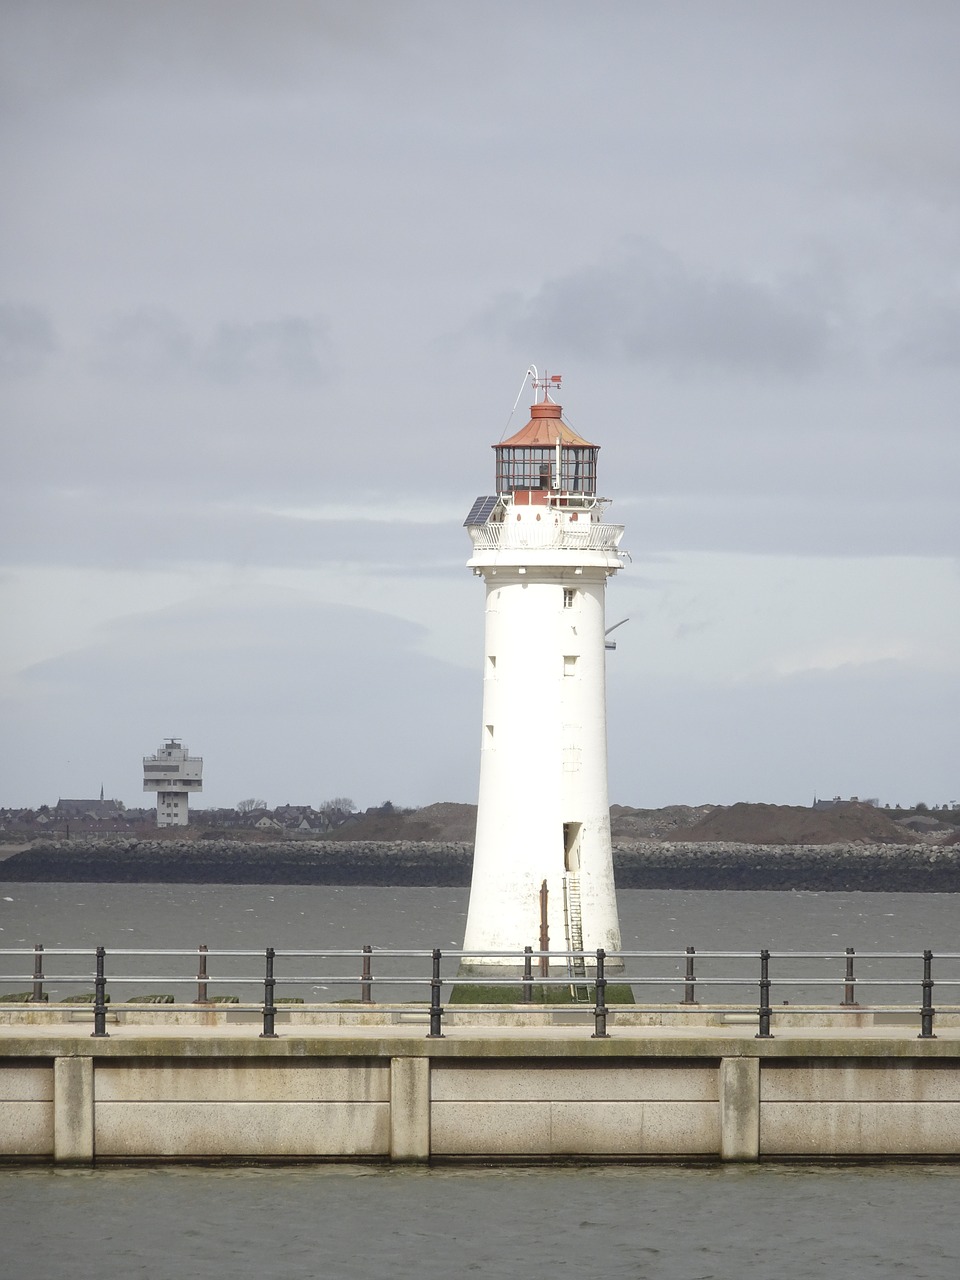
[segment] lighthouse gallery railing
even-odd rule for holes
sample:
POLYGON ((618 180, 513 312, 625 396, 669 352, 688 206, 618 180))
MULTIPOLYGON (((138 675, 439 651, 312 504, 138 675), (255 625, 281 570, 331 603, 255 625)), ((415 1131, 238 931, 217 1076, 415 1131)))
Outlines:
POLYGON ((549 519, 539 523, 502 521, 467 528, 475 550, 580 550, 613 551, 618 547, 624 532, 624 526, 619 525, 583 522, 582 527, 575 528, 565 524, 557 527, 549 519))

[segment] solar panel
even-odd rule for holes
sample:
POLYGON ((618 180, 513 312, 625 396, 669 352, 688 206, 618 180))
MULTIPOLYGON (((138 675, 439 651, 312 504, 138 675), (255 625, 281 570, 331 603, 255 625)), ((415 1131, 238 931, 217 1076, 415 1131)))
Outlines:
POLYGON ((477 497, 464 522, 464 527, 473 527, 485 524, 498 502, 498 495, 482 496, 477 497))

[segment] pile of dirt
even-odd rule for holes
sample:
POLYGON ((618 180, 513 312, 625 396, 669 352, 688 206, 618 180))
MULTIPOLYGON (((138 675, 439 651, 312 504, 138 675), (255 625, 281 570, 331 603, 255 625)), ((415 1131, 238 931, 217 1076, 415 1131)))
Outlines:
POLYGON ((331 832, 330 839, 338 841, 437 842, 441 843, 470 842, 474 839, 477 809, 475 805, 447 802, 441 802, 413 811, 392 811, 376 810, 331 832))
MULTIPOLYGON (((330 833, 330 839, 356 841, 409 841, 472 842, 475 834, 477 806, 469 804, 441 802, 410 812, 386 812, 379 810, 367 813, 330 833)), ((678 805, 657 809, 645 809, 613 804, 611 808, 611 833, 614 840, 664 839, 675 830, 688 828, 712 812, 715 806, 709 805, 694 806, 678 805)))
POLYGON ((876 807, 858 803, 847 803, 825 810, 764 804, 738 803, 728 807, 717 808, 689 827, 675 829, 663 837, 668 841, 687 842, 722 842, 758 845, 816 845, 861 843, 901 845, 918 843, 918 837, 876 807))
POLYGON ((477 806, 472 804, 441 802, 420 810, 420 817, 425 818, 437 826, 439 833, 436 839, 446 842, 473 842, 476 828, 477 806))
POLYGON ((678 828, 689 828, 712 812, 716 806, 710 805, 691 806, 685 805, 675 805, 657 809, 646 809, 612 804, 610 811, 611 834, 614 841, 621 840, 663 839, 678 828))
MULTIPOLYGON (((610 808, 613 844, 627 846, 638 841, 655 840, 673 842, 723 842, 756 845, 787 845, 870 844, 907 845, 917 843, 923 838, 875 806, 850 802, 825 810, 767 804, 739 803, 728 807, 709 805, 676 805, 654 810, 615 805, 610 808)), ((448 802, 435 804, 413 811, 371 811, 330 833, 329 839, 340 841, 473 843, 477 810, 475 805, 448 802)))
POLYGON ((913 832, 923 839, 931 838, 938 842, 941 836, 945 837, 951 835, 953 830, 952 826, 941 822, 939 818, 930 814, 918 813, 913 813, 908 816, 896 820, 901 829, 905 828, 913 832))

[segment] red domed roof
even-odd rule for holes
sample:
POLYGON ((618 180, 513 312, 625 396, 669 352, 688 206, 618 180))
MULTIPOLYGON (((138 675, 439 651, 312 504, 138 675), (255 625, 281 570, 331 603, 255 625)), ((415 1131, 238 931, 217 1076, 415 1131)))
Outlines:
POLYGON ((552 447, 557 444, 558 435, 562 446, 594 448, 598 447, 583 439, 562 420, 562 406, 551 401, 531 405, 531 420, 513 436, 493 447, 497 448, 514 447, 552 447))

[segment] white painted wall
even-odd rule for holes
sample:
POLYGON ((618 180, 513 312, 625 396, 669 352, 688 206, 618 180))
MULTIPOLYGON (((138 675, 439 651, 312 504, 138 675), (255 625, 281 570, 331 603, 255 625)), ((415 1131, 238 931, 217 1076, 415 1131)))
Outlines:
POLYGON ((157 799, 157 814, 158 826, 188 826, 188 798, 186 793, 172 792, 158 792, 157 799))
MULTIPOLYGON (((584 948, 618 950, 620 937, 610 844, 605 711, 605 579, 621 566, 612 534, 604 551, 542 545, 551 539, 549 521, 558 523, 560 542, 570 515, 543 509, 509 507, 498 539, 482 538, 470 564, 486 581, 484 677, 479 800, 473 874, 464 950, 537 949, 540 936, 540 885, 547 880, 549 945, 558 950, 567 946, 563 905, 564 823, 581 823, 578 849, 584 948), (575 591, 573 607, 564 608, 564 588, 575 591)), ((591 525, 589 514, 579 512, 578 533, 586 534, 591 525)), ((498 962, 471 956, 465 967, 498 962)), ((595 532, 614 528, 593 523, 595 532)))

